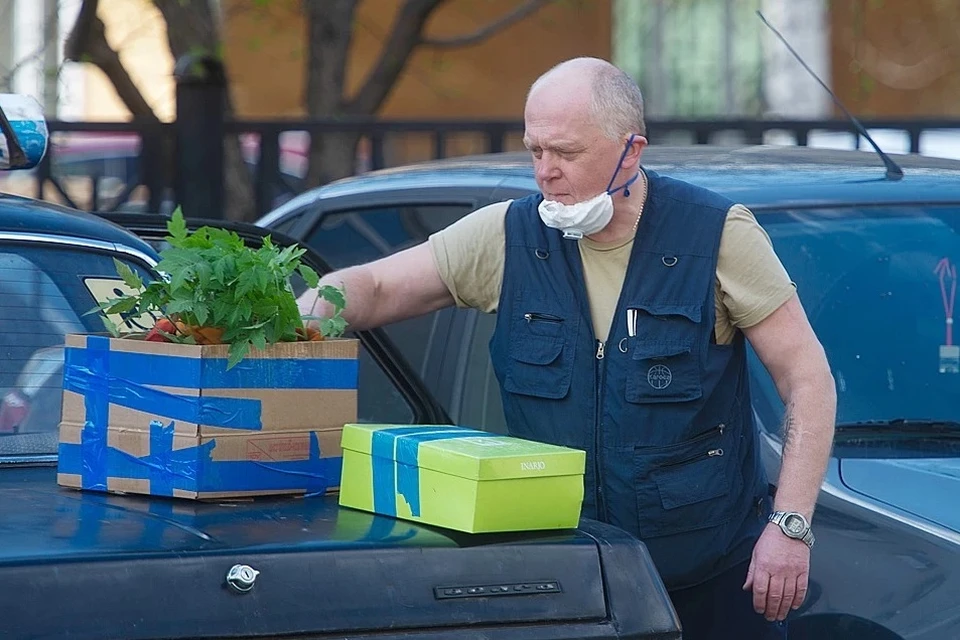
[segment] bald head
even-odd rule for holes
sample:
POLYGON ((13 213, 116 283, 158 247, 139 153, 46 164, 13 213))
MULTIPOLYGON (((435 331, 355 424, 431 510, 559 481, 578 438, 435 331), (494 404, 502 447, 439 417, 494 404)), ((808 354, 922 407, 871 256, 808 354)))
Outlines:
POLYGON ((630 76, 609 62, 598 58, 580 57, 561 62, 540 76, 532 85, 527 97, 528 102, 533 98, 548 100, 575 109, 586 106, 589 114, 607 138, 615 140, 632 133, 646 135, 643 108, 643 99, 639 88, 630 76))

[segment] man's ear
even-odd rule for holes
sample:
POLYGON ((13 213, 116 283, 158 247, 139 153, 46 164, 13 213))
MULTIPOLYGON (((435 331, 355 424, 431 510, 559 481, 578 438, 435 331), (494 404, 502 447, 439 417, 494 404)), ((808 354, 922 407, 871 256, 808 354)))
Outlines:
POLYGON ((625 155, 621 164, 621 169, 630 169, 636 167, 639 163, 643 150, 649 145, 647 138, 639 134, 633 134, 629 139, 629 147, 625 155))

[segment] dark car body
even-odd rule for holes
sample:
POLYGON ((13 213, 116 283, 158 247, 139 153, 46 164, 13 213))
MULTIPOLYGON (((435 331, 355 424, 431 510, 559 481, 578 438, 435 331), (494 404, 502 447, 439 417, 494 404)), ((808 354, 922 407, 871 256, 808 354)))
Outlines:
MULTIPOLYGON (((467 535, 339 507, 335 495, 200 501, 66 489, 57 485, 57 449, 64 333, 103 331, 96 314, 84 315, 97 304, 90 282, 118 280, 114 259, 153 279, 167 219, 157 216, 132 216, 140 236, 96 216, 22 198, 0 195, 0 334, 0 394, 30 390, 29 430, 21 430, 16 422, 0 441, 0 638, 114 638, 126 640, 156 638, 354 638, 376 640, 463 638, 569 640, 584 638, 678 638, 677 618, 644 546, 614 527, 584 520, 578 529, 525 534, 467 535), (252 583, 227 579, 232 570, 254 576, 252 583)), ((448 419, 382 332, 361 332, 359 413, 361 420, 406 423, 439 423, 448 419)), ((233 227, 252 247, 262 244, 266 232, 250 225, 233 227)), ((309 251, 303 260, 322 273, 327 267, 320 257, 309 251)), ((273 242, 292 243, 275 232, 273 242)))
MULTIPOLYGON (((960 356, 950 333, 956 261, 960 261, 960 162, 913 156, 893 156, 906 173, 901 180, 887 179, 880 159, 874 153, 767 147, 717 148, 706 146, 672 148, 653 145, 644 151, 643 167, 715 190, 751 208, 797 286, 802 303, 827 352, 837 384, 839 403, 835 444, 816 509, 809 596, 801 609, 791 615, 791 638, 960 638, 960 426, 960 356)), ((438 161, 357 176, 302 194, 260 220, 259 226, 284 232, 319 251, 337 268, 375 259, 421 242, 480 206, 537 192, 529 154, 515 153, 438 161)), ((495 317, 470 309, 447 309, 384 328, 455 423, 496 431, 505 430, 497 383, 486 351, 495 317)), ((780 427, 784 407, 766 370, 751 350, 750 361, 754 411, 760 430, 765 463, 772 482, 777 481, 782 445, 780 427)))

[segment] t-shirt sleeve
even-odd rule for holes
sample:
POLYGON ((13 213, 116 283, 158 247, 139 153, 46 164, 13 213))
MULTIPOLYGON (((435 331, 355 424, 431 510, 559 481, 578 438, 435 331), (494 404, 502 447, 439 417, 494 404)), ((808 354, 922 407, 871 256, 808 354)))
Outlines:
POLYGON ((497 310, 503 278, 505 258, 505 217, 511 201, 506 201, 488 205, 472 212, 446 228, 431 235, 428 240, 438 272, 459 307, 471 307, 489 313, 497 310))
POLYGON ((769 236, 746 207, 738 204, 733 206, 728 213, 721 237, 717 270, 722 302, 728 311, 730 322, 740 329, 755 325, 767 317, 795 294, 796 286, 776 254, 769 236))

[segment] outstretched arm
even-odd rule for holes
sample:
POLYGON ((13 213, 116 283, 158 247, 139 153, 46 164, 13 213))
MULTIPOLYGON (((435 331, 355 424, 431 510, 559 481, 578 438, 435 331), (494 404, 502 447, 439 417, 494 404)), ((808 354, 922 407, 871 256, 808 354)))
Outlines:
MULTIPOLYGON (((321 278, 320 285, 343 286, 347 303, 342 313, 351 331, 369 329, 431 312, 454 303, 454 299, 440 277, 428 243, 424 242, 418 245, 372 262, 332 272, 321 278)), ((333 313, 329 304, 318 298, 317 291, 309 290, 297 300, 301 314, 327 317, 333 313)), ((317 327, 317 320, 311 320, 307 325, 317 327)))

